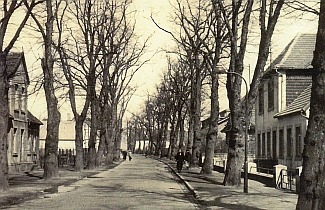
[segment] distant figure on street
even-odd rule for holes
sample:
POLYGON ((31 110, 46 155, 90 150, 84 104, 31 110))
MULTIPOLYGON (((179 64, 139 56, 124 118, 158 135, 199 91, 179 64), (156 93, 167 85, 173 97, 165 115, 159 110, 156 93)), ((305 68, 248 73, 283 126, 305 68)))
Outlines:
POLYGON ((182 169, 185 158, 184 153, 180 148, 177 154, 176 154, 175 158, 177 162, 177 169, 178 173, 180 173, 182 169))
POLYGON ((185 165, 188 170, 189 168, 191 158, 191 154, 189 150, 186 150, 185 157, 185 165))
POLYGON ((131 155, 131 151, 128 151, 128 156, 130 162, 132 159, 131 155))
POLYGON ((123 159, 124 160, 126 160, 127 155, 127 151, 122 151, 123 159))

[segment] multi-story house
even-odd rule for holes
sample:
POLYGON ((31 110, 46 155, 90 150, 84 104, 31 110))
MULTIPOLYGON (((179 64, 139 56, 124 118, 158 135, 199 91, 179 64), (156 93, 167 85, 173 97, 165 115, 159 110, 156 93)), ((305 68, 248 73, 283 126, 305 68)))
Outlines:
POLYGON ((280 164, 285 165, 289 168, 295 168, 302 165, 302 159, 303 141, 306 131, 308 122, 310 94, 312 67, 311 63, 315 46, 316 34, 298 34, 272 63, 268 69, 264 72, 262 80, 258 90, 258 94, 256 102, 255 118, 256 132, 256 155, 257 161, 260 167, 280 164))
POLYGON ((10 53, 7 57, 7 66, 8 72, 13 72, 9 81, 9 109, 10 115, 9 119, 8 140, 8 157, 9 171, 14 171, 29 170, 36 164, 38 164, 39 156, 39 128, 42 123, 27 110, 27 106, 28 94, 27 90, 29 83, 29 79, 25 60, 24 53, 10 53))
MULTIPOLYGON (((67 150, 71 150, 75 155, 75 122, 74 118, 72 118, 70 113, 67 113, 67 119, 63 120, 60 121, 59 132, 59 137, 58 148, 65 151, 67 150)), ((90 136, 90 129, 91 131, 90 123, 90 119, 86 119, 84 123, 83 124, 83 148, 87 149, 90 136)), ((43 151, 45 148, 45 142, 47 131, 47 120, 43 118, 43 122, 44 126, 41 127, 40 132, 40 149, 43 151)), ((97 135, 96 145, 96 149, 97 149, 99 142, 99 138, 97 135)))

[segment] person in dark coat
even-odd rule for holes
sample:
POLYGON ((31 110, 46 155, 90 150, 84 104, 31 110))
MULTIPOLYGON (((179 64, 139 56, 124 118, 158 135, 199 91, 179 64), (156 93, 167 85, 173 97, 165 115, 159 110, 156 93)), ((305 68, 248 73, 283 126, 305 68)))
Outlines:
POLYGON ((178 173, 180 173, 182 169, 185 158, 184 153, 180 148, 179 150, 175 157, 177 164, 177 169, 178 173))
POLYGON ((189 150, 186 150, 185 157, 186 164, 186 168, 189 169, 189 166, 191 158, 191 154, 189 150))
POLYGON ((127 151, 122 151, 123 159, 124 160, 126 160, 127 155, 127 151))

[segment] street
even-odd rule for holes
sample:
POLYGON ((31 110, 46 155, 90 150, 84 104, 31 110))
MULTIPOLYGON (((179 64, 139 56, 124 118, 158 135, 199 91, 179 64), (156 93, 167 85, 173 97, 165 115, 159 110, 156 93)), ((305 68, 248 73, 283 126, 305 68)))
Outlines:
POLYGON ((63 186, 48 191, 48 193, 37 199, 27 201, 18 205, 11 206, 10 209, 62 209, 125 209, 197 209, 192 197, 184 186, 178 182, 177 178, 172 175, 165 164, 153 159, 138 155, 133 155, 132 161, 125 161, 115 168, 100 173, 94 176, 83 179, 69 186, 63 186))

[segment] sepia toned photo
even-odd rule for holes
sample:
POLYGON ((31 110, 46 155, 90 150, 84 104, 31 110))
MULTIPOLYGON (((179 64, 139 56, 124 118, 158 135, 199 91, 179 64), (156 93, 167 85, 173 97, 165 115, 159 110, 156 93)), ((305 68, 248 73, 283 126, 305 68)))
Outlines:
POLYGON ((206 210, 219 209, 240 210, 325 209, 325 1, 244 0, 2 0, 0 7, 0 209, 110 210, 206 210))

